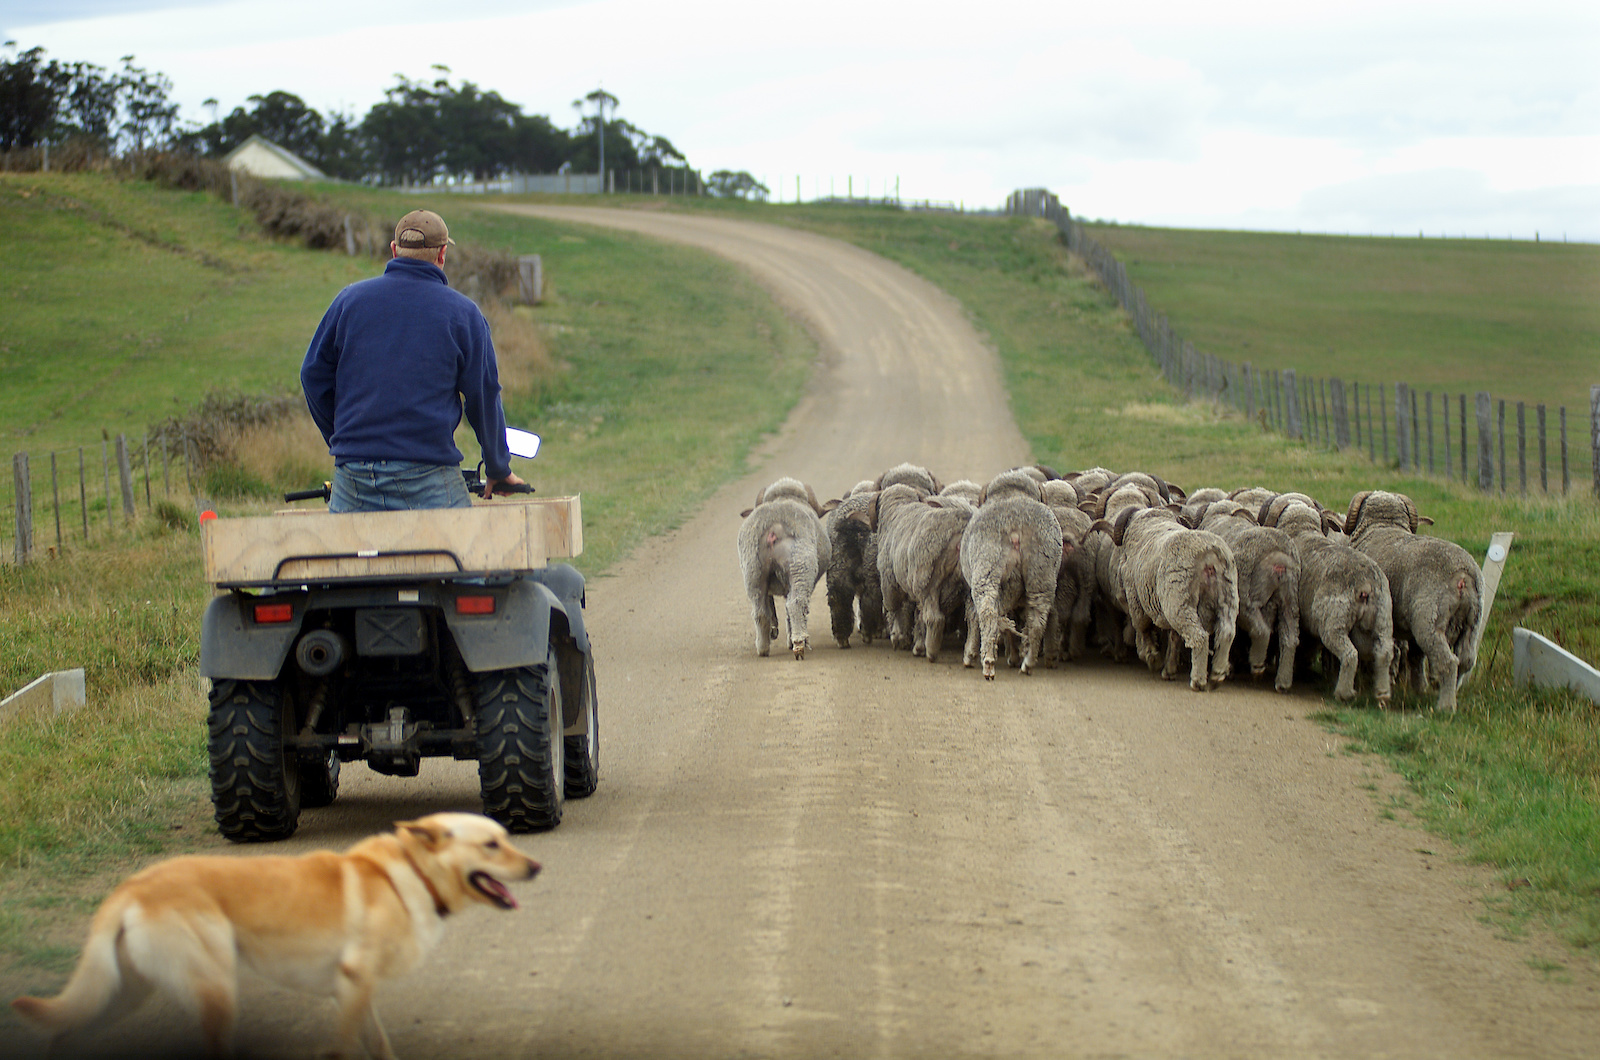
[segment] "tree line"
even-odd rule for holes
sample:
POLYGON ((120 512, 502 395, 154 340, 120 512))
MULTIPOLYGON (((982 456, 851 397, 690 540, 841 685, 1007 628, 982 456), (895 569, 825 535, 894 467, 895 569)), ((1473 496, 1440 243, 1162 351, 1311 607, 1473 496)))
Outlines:
MULTIPOLYGON (((645 131, 615 114, 616 98, 598 90, 574 101, 578 122, 568 130, 470 81, 454 82, 447 67, 435 65, 433 80, 412 80, 400 75, 365 115, 319 112, 294 93, 280 90, 253 96, 224 116, 217 115, 215 100, 207 100, 212 120, 206 124, 180 122, 169 78, 134 65, 134 56, 124 56, 122 69, 113 73, 91 63, 60 63, 38 47, 0 58, 0 151, 79 142, 116 154, 149 148, 168 148, 221 158, 257 134, 298 155, 332 178, 380 185, 423 184, 452 180, 489 181, 516 173, 598 172, 603 154, 606 170, 690 170, 687 158, 667 137, 645 131)), ((706 184, 711 193, 743 198, 765 198, 766 189, 743 172, 718 171, 706 184)))

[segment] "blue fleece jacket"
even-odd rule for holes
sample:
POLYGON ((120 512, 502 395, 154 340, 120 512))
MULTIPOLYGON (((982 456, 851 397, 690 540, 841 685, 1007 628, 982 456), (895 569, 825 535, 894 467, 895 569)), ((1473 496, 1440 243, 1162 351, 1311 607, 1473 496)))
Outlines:
POLYGON ((397 257, 388 262, 383 275, 348 286, 335 297, 311 341, 301 371, 301 381, 311 413, 338 465, 354 460, 404 460, 455 466, 463 459, 453 440, 463 409, 479 440, 487 477, 503 478, 511 472, 496 360, 487 322, 472 300, 449 287, 443 270, 429 262, 397 257))

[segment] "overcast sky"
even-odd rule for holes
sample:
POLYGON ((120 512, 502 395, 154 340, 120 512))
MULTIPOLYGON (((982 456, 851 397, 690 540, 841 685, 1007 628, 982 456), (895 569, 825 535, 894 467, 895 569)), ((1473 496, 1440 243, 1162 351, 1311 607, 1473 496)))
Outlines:
POLYGON ((254 94, 290 90, 318 110, 364 114, 398 75, 431 80, 435 63, 567 128, 577 120, 570 102, 598 86, 621 99, 620 116, 675 143, 699 170, 746 169, 785 199, 847 188, 878 195, 898 182, 901 195, 994 207, 1015 187, 1048 186, 1079 216, 1155 225, 1345 232, 1600 240, 1600 4, 1592 0, 1350 0, 1337 4, 1268 0, 954 3, 817 0, 774 5, 730 0, 243 0, 0 0, 0 38, 45 47, 52 58, 118 67, 123 54, 171 78, 183 119, 209 122, 208 97, 226 113, 254 94))

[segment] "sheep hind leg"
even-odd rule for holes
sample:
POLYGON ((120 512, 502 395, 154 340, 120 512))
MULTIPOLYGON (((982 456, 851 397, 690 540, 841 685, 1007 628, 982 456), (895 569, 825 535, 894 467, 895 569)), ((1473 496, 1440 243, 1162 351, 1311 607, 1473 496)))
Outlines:
POLYGON ((855 629, 855 593, 845 585, 835 585, 831 577, 828 586, 827 599, 830 615, 832 633, 838 647, 845 650, 850 647, 850 638, 855 629))
POLYGON ((983 677, 991 681, 995 679, 1001 630, 1001 620, 996 601, 987 597, 976 604, 976 614, 979 631, 981 666, 983 677))
POLYGON ((924 650, 925 658, 931 663, 936 662, 943 640, 945 625, 945 616, 936 597, 932 600, 923 602, 918 609, 922 617, 924 650))
POLYGON ((1421 638, 1425 642, 1419 645, 1426 654, 1429 670, 1439 683, 1439 694, 1434 710, 1452 713, 1456 710, 1456 694, 1459 662, 1442 632, 1435 630, 1431 637, 1421 638))
POLYGON ((778 635, 777 620, 774 598, 763 592, 759 597, 752 597, 752 618, 755 626, 756 644, 759 656, 766 657, 770 654, 770 646, 773 639, 778 635))
POLYGON ((1052 608, 1052 599, 1029 599, 1026 609, 1024 627, 1020 634, 1022 642, 1022 657, 1019 669, 1022 674, 1031 674, 1040 657, 1044 638, 1052 608))
POLYGON ((1219 619, 1211 632, 1211 645, 1209 659, 1211 670, 1209 677, 1210 687, 1215 688, 1225 682, 1231 671, 1231 657, 1233 642, 1236 635, 1234 625, 1219 619))
POLYGON ((1325 651, 1332 654, 1338 662, 1338 675, 1334 693, 1335 698, 1344 701, 1354 700, 1356 693, 1355 684, 1360 655, 1347 633, 1341 632, 1336 635, 1323 641, 1325 651))

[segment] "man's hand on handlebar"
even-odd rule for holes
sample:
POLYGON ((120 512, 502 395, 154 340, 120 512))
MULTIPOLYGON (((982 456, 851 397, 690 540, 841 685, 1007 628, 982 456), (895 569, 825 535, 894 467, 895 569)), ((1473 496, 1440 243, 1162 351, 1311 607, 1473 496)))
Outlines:
POLYGON ((495 494, 531 493, 532 489, 527 482, 514 473, 508 473, 507 477, 500 479, 489 478, 485 483, 483 496, 487 499, 495 494))

